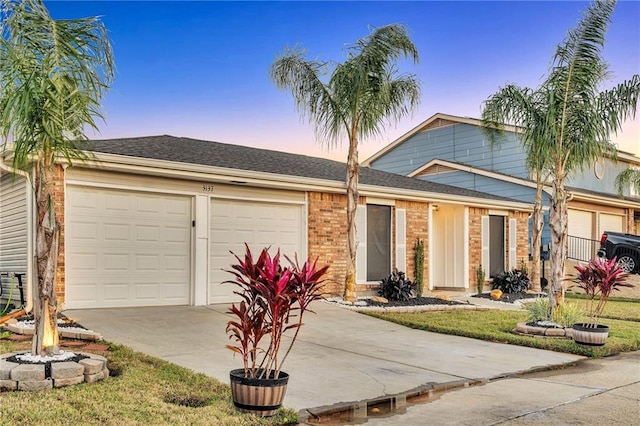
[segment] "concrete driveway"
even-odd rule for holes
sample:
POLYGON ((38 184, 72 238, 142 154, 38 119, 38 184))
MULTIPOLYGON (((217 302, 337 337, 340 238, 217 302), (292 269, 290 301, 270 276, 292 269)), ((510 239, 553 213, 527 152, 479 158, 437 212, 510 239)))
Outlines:
MULTIPOLYGON (((414 330, 363 315, 325 303, 317 303, 314 308, 317 313, 305 316, 305 324, 284 368, 291 376, 284 405, 298 410, 359 401, 405 392, 428 384, 442 384, 486 380, 540 368, 575 362, 583 357, 567 354, 414 330)), ((68 310, 64 313, 86 327, 102 334, 105 340, 126 345, 136 350, 206 374, 227 383, 229 370, 243 366, 241 360, 224 347, 229 342, 225 330, 227 305, 212 305, 204 307, 187 306, 80 310, 68 310)))

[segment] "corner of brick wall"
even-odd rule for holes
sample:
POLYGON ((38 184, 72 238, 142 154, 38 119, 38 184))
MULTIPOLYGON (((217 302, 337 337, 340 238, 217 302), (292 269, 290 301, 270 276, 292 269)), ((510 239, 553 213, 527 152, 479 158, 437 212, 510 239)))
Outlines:
POLYGON ((57 262, 56 279, 56 285, 55 289, 57 297, 58 306, 63 306, 65 299, 65 212, 65 173, 64 168, 60 165, 56 165, 55 175, 54 196, 54 210, 56 215, 56 219, 60 226, 60 232, 59 253, 57 262))
POLYGON ((346 211, 346 195, 314 192, 308 192, 308 243, 309 257, 313 259, 317 258, 320 265, 330 265, 324 289, 325 293, 341 295, 346 271, 346 246, 347 242, 346 231, 347 226, 346 211))
POLYGON ((415 245, 418 238, 422 239, 424 246, 424 267, 423 271, 424 283, 424 288, 428 289, 428 266, 429 262, 428 255, 428 212, 429 204, 425 202, 397 201, 396 208, 401 208, 406 210, 406 270, 405 272, 408 279, 415 280, 415 245))
MULTIPOLYGON (((469 288, 476 288, 476 270, 482 261, 482 216, 488 215, 488 210, 485 208, 469 207, 469 284, 469 288)), ((486 272, 488 265, 482 265, 486 272)))

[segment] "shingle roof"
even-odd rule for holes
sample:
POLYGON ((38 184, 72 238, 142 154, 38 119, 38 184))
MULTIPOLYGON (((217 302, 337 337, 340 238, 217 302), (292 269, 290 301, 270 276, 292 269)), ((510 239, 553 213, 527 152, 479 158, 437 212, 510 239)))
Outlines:
MULTIPOLYGON (((93 140, 86 149, 98 153, 103 153, 225 168, 344 182, 346 178, 346 163, 321 158, 244 146, 165 135, 103 140, 93 140)), ((512 199, 437 183, 425 181, 387 172, 360 167, 360 183, 366 185, 437 193, 465 197, 483 198, 493 200, 520 202, 512 199)))

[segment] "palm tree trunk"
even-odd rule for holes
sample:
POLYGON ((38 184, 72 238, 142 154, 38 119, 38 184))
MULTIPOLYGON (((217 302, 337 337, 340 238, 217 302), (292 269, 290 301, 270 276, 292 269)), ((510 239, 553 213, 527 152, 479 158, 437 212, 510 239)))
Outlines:
POLYGON ((36 239, 37 292, 34 296, 34 310, 35 332, 32 344, 32 355, 45 355, 47 351, 56 352, 58 348, 57 307, 57 299, 55 289, 55 282, 59 244, 59 225, 56 220, 54 206, 54 167, 50 162, 46 161, 36 165, 34 173, 35 177, 37 218, 36 239))
POLYGON ((564 267, 567 251, 567 195, 564 186, 564 178, 562 170, 557 170, 554 175, 553 186, 554 195, 551 200, 550 205, 550 221, 551 241, 550 260, 551 270, 549 286, 549 304, 552 312, 564 302, 564 289, 563 285, 564 277, 564 267))
POLYGON ((531 277, 532 287, 533 291, 541 291, 541 283, 540 279, 541 275, 540 271, 541 269, 540 255, 541 249, 541 237, 543 226, 542 194, 543 185, 539 181, 536 190, 536 196, 532 218, 533 226, 533 232, 532 236, 533 240, 531 277))
POLYGON ((349 150, 347 164, 347 259, 345 283, 343 298, 347 301, 356 301, 356 282, 355 278, 356 262, 356 216, 358 201, 358 184, 359 172, 357 143, 357 139, 354 132, 350 138, 349 150))

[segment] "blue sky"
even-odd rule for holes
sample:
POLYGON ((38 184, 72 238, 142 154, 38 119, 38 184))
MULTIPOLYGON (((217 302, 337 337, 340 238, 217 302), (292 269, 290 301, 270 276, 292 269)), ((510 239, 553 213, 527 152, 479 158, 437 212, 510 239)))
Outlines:
MULTIPOLYGON (((420 65, 401 64, 401 69, 416 73, 423 85, 422 103, 417 111, 377 138, 363 141, 359 158, 363 160, 437 112, 479 118, 483 101, 507 82, 535 88, 544 78, 556 46, 579 20, 588 3, 583 1, 422 1, 400 2, 371 1, 351 2, 143 1, 44 1, 54 18, 74 18, 100 14, 110 34, 117 68, 116 79, 104 101, 106 120, 95 139, 163 134, 190 137, 346 160, 346 144, 329 152, 315 141, 312 126, 300 120, 289 94, 277 90, 268 78, 268 67, 285 46, 299 43, 308 49, 309 58, 343 61, 347 45, 368 34, 370 27, 399 22, 407 26, 420 54, 420 65)), ((604 53, 611 66, 612 78, 609 87, 640 72, 640 1, 622 1, 617 4, 604 53)), ((635 120, 625 123, 622 133, 613 139, 622 149, 640 155, 640 111, 635 120)))

